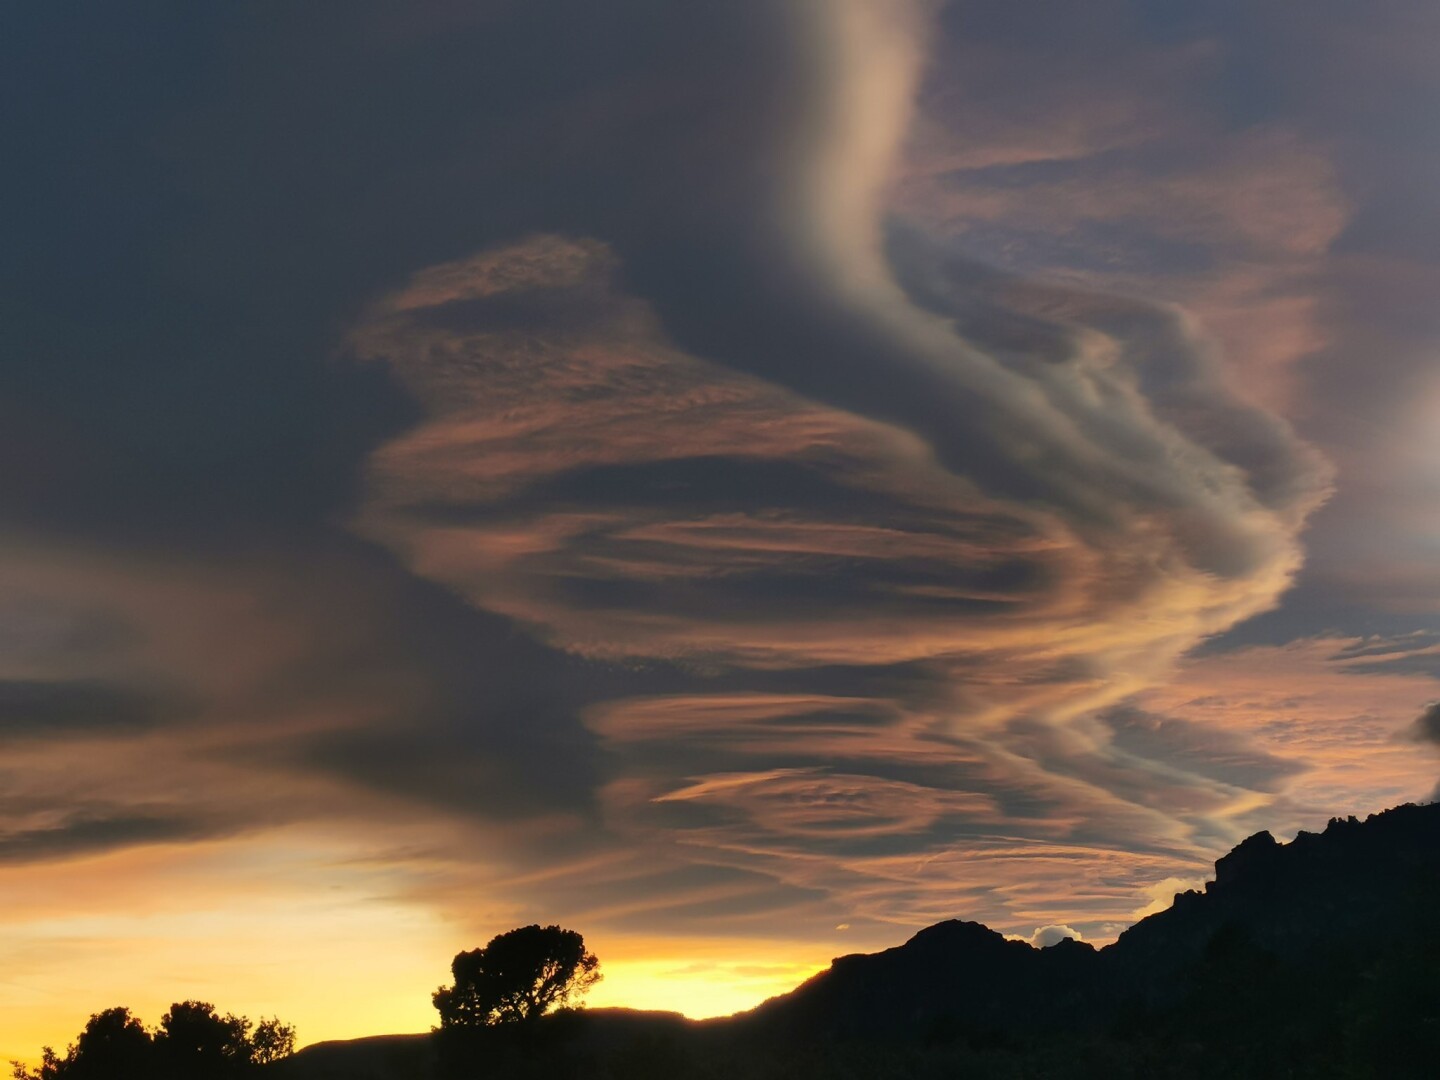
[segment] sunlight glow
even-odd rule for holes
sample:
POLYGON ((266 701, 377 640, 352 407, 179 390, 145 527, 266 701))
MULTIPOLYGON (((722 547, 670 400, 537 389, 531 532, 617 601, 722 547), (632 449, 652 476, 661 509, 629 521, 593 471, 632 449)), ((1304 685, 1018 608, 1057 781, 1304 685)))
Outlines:
POLYGON ((594 948, 601 957, 605 978, 587 999, 590 1006, 679 1012, 692 1019, 705 1019, 750 1009, 767 999, 790 990, 828 965, 832 953, 823 946, 806 946, 798 943, 699 940, 639 942, 617 940, 609 946, 604 938, 597 938, 594 948))

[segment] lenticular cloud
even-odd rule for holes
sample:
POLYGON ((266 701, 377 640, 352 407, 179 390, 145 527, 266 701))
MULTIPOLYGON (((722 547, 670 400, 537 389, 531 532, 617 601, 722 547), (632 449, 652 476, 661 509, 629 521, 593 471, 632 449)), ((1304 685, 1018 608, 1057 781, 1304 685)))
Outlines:
POLYGON ((393 550, 409 569, 579 658, 659 673, 648 696, 631 689, 587 706, 582 721, 606 751, 607 775, 596 796, 605 828, 631 841, 835 896, 878 918, 920 920, 953 911, 961 866, 944 854, 964 842, 975 889, 1003 880, 1017 849, 1037 875, 1036 849, 1108 884, 1154 872, 1145 859, 1200 859, 1196 822, 1251 803, 1246 771, 1221 776, 1202 756, 1173 755, 1165 739, 1120 738, 1109 712, 1152 684, 1194 644, 1274 605, 1301 563, 1298 531, 1329 490, 1327 466, 1279 419, 1233 394, 1206 342, 1182 310, 988 270, 888 215, 885 184, 911 120, 925 20, 919 6, 850 1, 786 9, 809 28, 783 117, 784 147, 756 184, 722 176, 726 229, 704 224, 684 198, 654 203, 649 230, 610 241, 549 231, 421 271, 370 309, 349 340, 361 360, 384 365, 423 407, 423 422, 373 451, 353 529, 393 550))

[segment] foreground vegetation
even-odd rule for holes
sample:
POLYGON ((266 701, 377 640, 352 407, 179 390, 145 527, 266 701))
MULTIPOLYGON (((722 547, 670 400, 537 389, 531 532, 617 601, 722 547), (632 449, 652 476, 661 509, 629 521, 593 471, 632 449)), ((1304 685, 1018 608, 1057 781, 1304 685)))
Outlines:
POLYGON ((33 1070, 18 1062, 11 1062, 13 1080, 220 1080, 247 1076, 294 1053, 295 1029, 273 1017, 256 1023, 245 1017, 219 1013, 208 1002, 186 1001, 175 1003, 152 1031, 122 1006, 95 1013, 63 1056, 50 1047, 43 1048, 41 1065, 33 1070))

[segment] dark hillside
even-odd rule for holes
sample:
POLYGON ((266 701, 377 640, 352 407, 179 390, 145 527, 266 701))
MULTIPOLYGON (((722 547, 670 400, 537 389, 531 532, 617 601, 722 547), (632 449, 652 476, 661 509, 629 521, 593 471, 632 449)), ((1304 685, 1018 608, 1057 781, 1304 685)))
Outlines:
POLYGON ((434 1074, 436 1062, 433 1040, 426 1034, 369 1037, 355 1040, 322 1042, 306 1047, 293 1056, 270 1067, 275 1078, 295 1077, 307 1080, 388 1080, 399 1076, 424 1077, 434 1074))
POLYGON ((1247 839, 1216 863, 1215 878, 1203 891, 1177 895, 1172 907, 1137 923, 1104 950, 1069 941, 1041 951, 974 923, 946 922, 921 931, 902 946, 876 954, 843 957, 793 992, 767 1002, 741 1022, 820 1037, 931 1039, 938 1032, 1021 1039, 1038 1025, 1051 1032, 1101 1028, 1134 1011, 1174 1006, 1194 987, 1197 969, 1214 949, 1241 943, 1287 968, 1347 960, 1352 966, 1427 931, 1440 880, 1440 805, 1409 805, 1361 821, 1334 819, 1322 834, 1303 833, 1284 846, 1264 831, 1247 839))
POLYGON ((675 1015, 600 1009, 546 1017, 531 1031, 480 1030, 461 1039, 420 1036, 311 1047, 274 1071, 293 1080, 396 1080, 557 1077, 731 1080, 734 1076, 783 1078, 986 1077, 1297 1077, 1372 1078, 1434 1077, 1440 1056, 1440 805, 1409 805, 1361 820, 1336 820, 1325 831, 1279 845, 1267 832, 1252 836, 1216 863, 1215 880, 1132 927, 1102 951, 1070 940, 1040 951, 973 922, 949 921, 922 930, 903 945, 875 954, 846 956, 790 993, 726 1020, 692 1024, 675 1015))
POLYGON ((1333 819, 1323 833, 1300 832, 1290 844, 1278 844, 1267 831, 1251 836, 1215 863, 1215 877, 1202 893, 1178 894, 1171 908, 1147 918, 1124 932, 1104 953, 1126 977, 1141 979, 1154 991, 1179 968, 1194 962, 1221 927, 1242 927, 1256 945, 1291 960, 1319 947, 1381 948, 1424 914, 1418 905, 1432 893, 1440 872, 1440 804, 1402 806, 1366 819, 1333 819))
POLYGON ((922 930, 901 946, 876 954, 844 956, 792 993, 769 1001, 739 1022, 816 1038, 859 1037, 890 1039, 933 1038, 948 1032, 968 1032, 977 1037, 998 1036, 1040 1014, 1075 1025, 1088 1010, 1084 997, 1098 975, 1099 955, 1089 944, 1068 940, 1043 950, 1007 938, 976 922, 948 921, 922 930))

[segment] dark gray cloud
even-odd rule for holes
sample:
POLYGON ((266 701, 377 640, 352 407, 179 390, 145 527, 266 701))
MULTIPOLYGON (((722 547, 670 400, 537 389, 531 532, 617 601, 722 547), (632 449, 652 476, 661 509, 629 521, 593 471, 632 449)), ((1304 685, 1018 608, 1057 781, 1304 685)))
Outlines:
POLYGON ((1397 650, 1394 655, 1378 656, 1374 659, 1362 662, 1352 662, 1346 665, 1346 671, 1358 676, 1379 675, 1418 674, 1440 679, 1440 656, 1424 649, 1397 650))
POLYGON ((1361 660, 1373 658, 1383 662, 1404 657, 1410 654, 1432 650, 1440 643, 1440 633, 1429 631, 1417 631, 1402 635, 1384 636, 1376 635, 1371 637, 1359 639, 1336 652, 1334 659, 1344 661, 1361 660))
POLYGON ((155 813, 133 812, 126 810, 114 811, 81 810, 70 814, 57 823, 28 828, 0 831, 0 863, 25 863, 79 857, 137 845, 168 844, 214 838, 229 831, 184 813, 155 813))
POLYGON ((178 703, 166 699, 163 695, 149 694, 130 688, 91 681, 2 680, 0 684, 0 739, 19 738, 61 739, 78 734, 128 734, 146 731, 174 719, 179 711, 178 703))
MULTIPOLYGON (((420 417, 411 396, 381 368, 332 363, 345 327, 374 295, 419 269, 543 227, 573 229, 636 246, 661 243, 683 219, 722 231, 742 214, 741 176, 779 140, 786 122, 760 103, 786 100, 803 79, 789 63, 788 15, 756 3, 688 9, 639 0, 600 11, 588 4, 414 4, 401 16, 384 4, 355 4, 339 24, 290 7, 207 12, 163 2, 119 20, 107 13, 28 12, 3 47, 5 141, 28 148, 9 175, 4 300, 0 492, 11 527, 143 556, 176 551, 223 566, 269 562, 287 607, 317 645, 254 695, 313 701, 363 673, 424 688, 393 696, 393 717, 381 732, 281 752, 424 798, 439 794, 422 765, 383 767, 400 741, 446 765, 472 754, 480 771, 504 760, 520 788, 584 801, 587 743, 573 710, 614 680, 514 634, 506 620, 481 613, 356 546, 337 525, 355 498, 364 455, 420 417), (321 609, 343 593, 351 613, 343 627, 321 609), (565 767, 552 783, 546 764, 563 743, 565 767)), ((494 809, 504 798, 477 784, 473 798, 494 809)), ((470 317, 500 322, 515 315, 483 310, 470 317)))
POLYGON ((322 521, 348 498, 357 454, 413 417, 403 396, 374 373, 318 363, 334 346, 336 329, 369 295, 417 269, 543 225, 611 235, 650 225, 660 186, 711 175, 719 192, 757 149, 765 124, 717 131, 748 98, 783 98, 779 50, 760 4, 739 4, 679 13, 639 0, 598 14, 588 5, 412 5, 400 19, 381 4, 355 4, 341 26, 277 4, 265 11, 202 12, 160 3, 123 21, 34 11, 7 42, 6 140, 28 148, 9 178, 15 200, 5 267, 7 366, 7 506, 11 515, 172 542, 178 537, 322 521))
MULTIPOLYGON (((1291 428, 1281 417, 1236 398, 1178 310, 1129 298, 1033 282, 927 243, 913 231, 896 228, 890 246, 892 260, 910 295, 927 307, 954 319, 959 333, 1018 372, 1032 373, 1059 365, 1083 363, 1087 331, 1114 342, 1117 362, 1133 370, 1136 388, 1157 414, 1217 457, 1244 470, 1251 491, 1267 506, 1280 511, 1313 505, 1326 485, 1326 465, 1315 451, 1298 442, 1291 428)), ((1134 431, 1106 431, 1097 419, 1095 429, 1087 432, 1093 440, 1117 439, 1116 453, 1142 455, 1156 452, 1134 431)), ((1218 572, 1224 573, 1225 554, 1211 551, 1218 572)), ((1238 565, 1227 572, 1243 572, 1238 565)))
POLYGON ((1267 753, 1233 732, 1220 729, 1207 729, 1188 721, 1158 716, 1132 707, 1122 707, 1106 713, 1101 719, 1114 731, 1113 745, 1120 750, 1160 765, 1170 766, 1233 786, 1256 791, 1273 792, 1280 790, 1286 779, 1304 771, 1303 763, 1267 753))
POLYGON ((1417 741, 1440 744, 1440 702, 1429 704, 1416 719, 1411 730, 1412 737, 1417 741))

